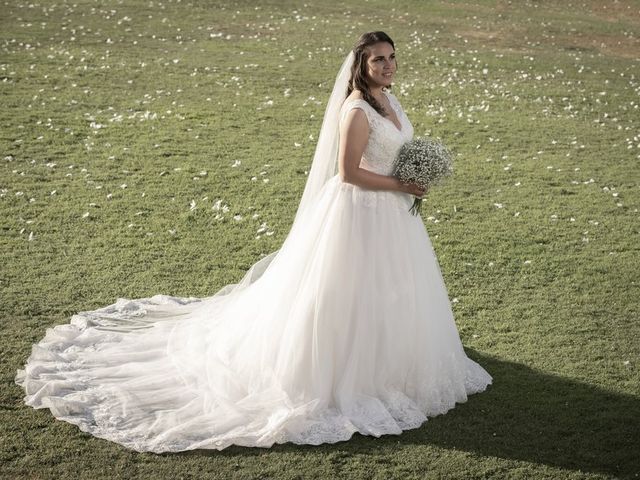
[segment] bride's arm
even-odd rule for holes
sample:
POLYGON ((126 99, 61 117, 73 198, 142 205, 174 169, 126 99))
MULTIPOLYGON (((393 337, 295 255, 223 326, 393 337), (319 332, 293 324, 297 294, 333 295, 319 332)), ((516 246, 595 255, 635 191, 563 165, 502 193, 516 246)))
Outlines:
POLYGON ((361 168, 359 164, 368 141, 368 121, 365 113, 357 107, 348 112, 340 128, 340 141, 338 157, 338 163, 340 176, 343 181, 368 189, 377 190, 391 190, 404 192, 419 196, 423 196, 424 190, 414 184, 405 184, 395 177, 378 174, 361 168))

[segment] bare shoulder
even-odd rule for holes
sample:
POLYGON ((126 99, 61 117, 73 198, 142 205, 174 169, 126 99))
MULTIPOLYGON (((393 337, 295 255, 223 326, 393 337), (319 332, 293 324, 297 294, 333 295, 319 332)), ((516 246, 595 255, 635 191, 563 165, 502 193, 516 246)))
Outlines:
POLYGON ((363 99, 363 96, 361 91, 357 90, 353 90, 350 94, 345 100, 346 101, 361 99, 363 99))

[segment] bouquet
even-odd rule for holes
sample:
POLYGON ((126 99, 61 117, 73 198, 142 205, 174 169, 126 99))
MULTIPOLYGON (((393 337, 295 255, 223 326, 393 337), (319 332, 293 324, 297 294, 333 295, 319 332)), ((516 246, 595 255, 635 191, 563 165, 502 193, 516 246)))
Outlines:
MULTIPOLYGON (((451 152, 441 142, 425 138, 417 137, 403 144, 396 158, 392 175, 405 183, 415 183, 426 189, 435 184, 453 172, 451 152)), ((414 215, 419 215, 423 199, 416 197, 412 206, 409 211, 414 215)))

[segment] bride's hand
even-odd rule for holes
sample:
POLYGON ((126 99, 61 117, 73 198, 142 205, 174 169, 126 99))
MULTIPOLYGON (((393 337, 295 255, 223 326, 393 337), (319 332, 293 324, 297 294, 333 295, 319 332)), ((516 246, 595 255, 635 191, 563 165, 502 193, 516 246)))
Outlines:
POLYGON ((426 189, 414 183, 408 183, 400 182, 400 190, 405 193, 408 193, 417 197, 422 197, 426 193, 428 189, 426 189))

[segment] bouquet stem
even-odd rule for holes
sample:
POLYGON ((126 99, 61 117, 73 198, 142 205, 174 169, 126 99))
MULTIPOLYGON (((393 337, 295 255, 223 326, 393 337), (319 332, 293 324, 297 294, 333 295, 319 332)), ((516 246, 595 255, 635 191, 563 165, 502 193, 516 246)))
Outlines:
POLYGON ((413 204, 409 211, 411 213, 415 216, 419 215, 421 211, 422 202, 422 198, 415 197, 413 204))

